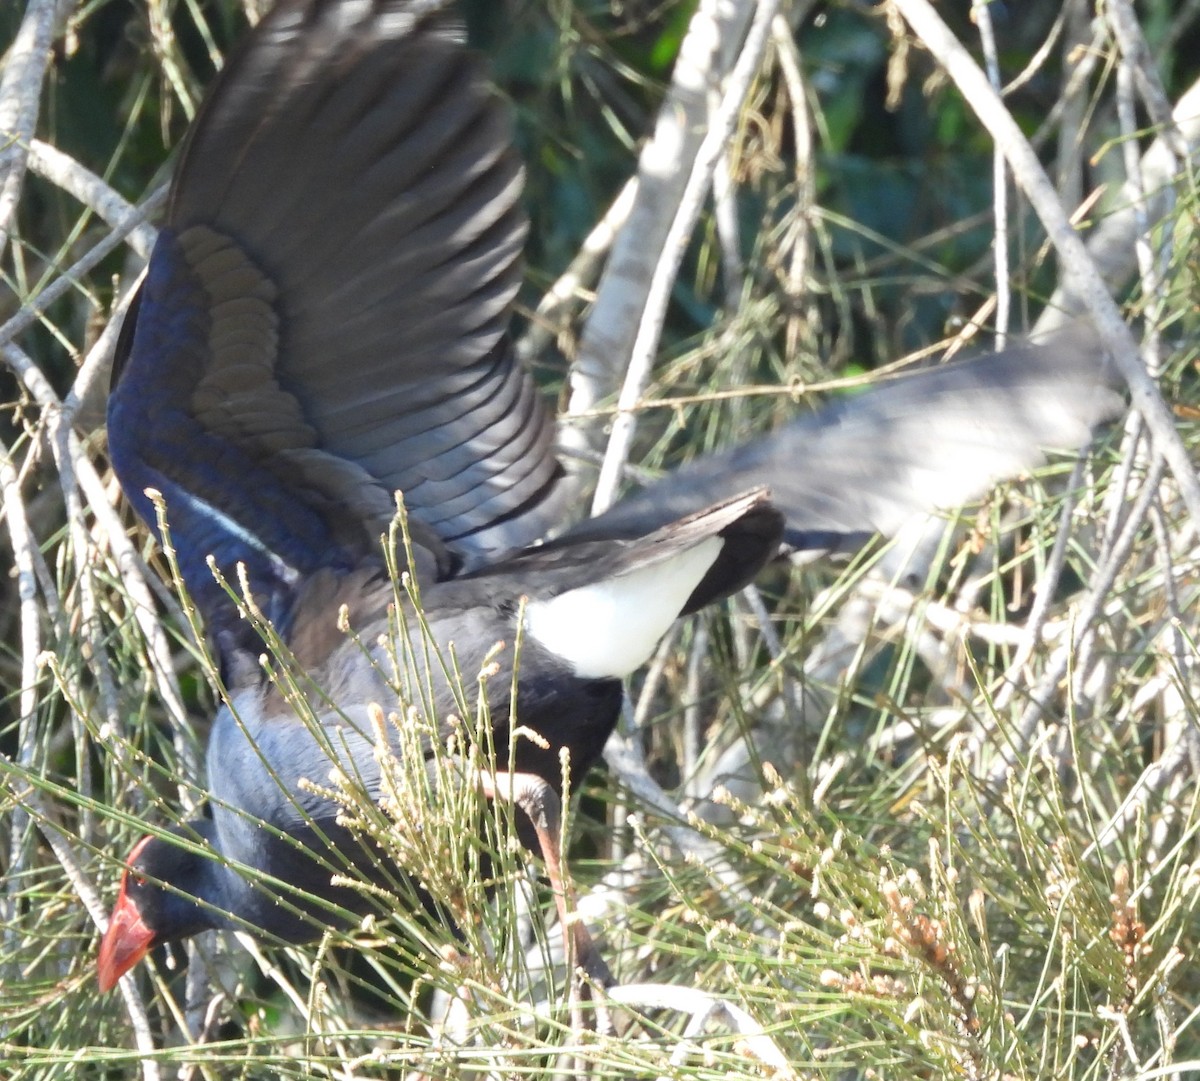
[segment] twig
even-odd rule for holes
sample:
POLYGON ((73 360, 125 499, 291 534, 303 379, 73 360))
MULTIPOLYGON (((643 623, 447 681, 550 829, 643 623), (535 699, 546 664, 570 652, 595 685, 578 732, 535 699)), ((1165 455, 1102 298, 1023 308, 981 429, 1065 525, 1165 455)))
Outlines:
MULTIPOLYGON (((612 246, 629 215, 637 188, 637 177, 632 177, 627 180, 617 197, 583 242, 569 265, 539 302, 535 314, 517 347, 518 355, 524 364, 531 364, 548 345, 551 335, 566 318, 559 318, 570 303, 581 301, 580 295, 597 273, 602 259, 612 246)), ((578 414, 565 414, 564 420, 578 414)))
POLYGON ((702 732, 701 711, 703 676, 710 662, 710 634, 707 621, 702 618, 695 622, 693 639, 689 649, 684 693, 681 772, 684 793, 690 800, 706 794, 700 791, 699 764, 702 754, 702 732))
POLYGON ((745 280, 745 268, 741 253, 741 242, 735 184, 727 146, 717 159, 712 180, 712 189, 716 230, 721 256, 721 272, 724 291, 724 304, 731 311, 737 311, 742 294, 745 280))
POLYGON ((1017 180, 1038 215, 1063 264, 1064 273, 1073 280, 1132 395, 1133 403, 1145 420, 1159 454, 1167 460, 1191 516, 1200 520, 1200 480, 1158 388, 1140 361, 1137 343, 1069 220, 1034 151, 970 55, 954 37, 928 0, 892 0, 928 49, 937 57, 1004 152, 1017 180))
POLYGON ((757 1061, 774 1070, 774 1077, 784 1079, 796 1076, 788 1060, 779 1047, 767 1034, 763 1026, 745 1010, 729 1001, 701 990, 683 986, 646 983, 621 985, 609 989, 608 996, 612 1002, 633 1009, 669 1009, 688 1014, 704 1022, 722 1012, 744 1042, 745 1050, 757 1061))
POLYGON ((1062 205, 1073 207, 1080 206, 1083 199, 1083 161, 1085 150, 1082 134, 1085 128, 1091 95, 1092 74, 1099 63, 1106 37, 1100 27, 1090 25, 1091 0, 1065 0, 1063 7, 1063 28, 1062 61, 1064 69, 1070 73, 1049 117, 1034 136, 1049 135, 1057 126, 1056 185, 1062 205))
POLYGON ((40 88, 51 60, 51 47, 60 19, 60 14, 67 6, 65 0, 30 0, 15 38, 6 53, 3 74, 0 78, 0 257, 4 253, 10 234, 24 179, 30 143, 37 126, 41 99, 40 88))
POLYGON ((133 279, 123 281, 122 290, 102 331, 85 356, 70 390, 63 401, 62 410, 65 423, 75 427, 80 411, 98 394, 107 393, 107 380, 121 328, 142 280, 140 275, 133 279))
MULTIPOLYGON (((75 433, 68 427, 62 406, 45 376, 25 352, 11 344, 0 346, 0 356, 16 374, 49 419, 49 432, 75 542, 86 628, 92 627, 87 614, 93 610, 90 592, 90 570, 83 560, 90 545, 82 507, 73 494, 76 482, 82 488, 88 509, 105 532, 127 592, 133 604, 133 613, 146 639, 151 665, 160 694, 172 718, 172 732, 179 758, 191 776, 198 776, 199 766, 188 736, 190 726, 174 672, 169 644, 157 612, 155 602, 129 540, 92 463, 75 433)), ((115 694, 102 663, 103 651, 93 642, 93 665, 101 687, 109 721, 117 724, 115 694)), ((179 791, 185 806, 193 806, 191 786, 184 784, 179 791)))
MULTIPOLYGON (((32 768, 37 746, 36 720, 38 671, 38 658, 42 650, 40 616, 37 600, 38 593, 32 553, 37 546, 26 517, 24 500, 16 470, 7 447, 0 447, 0 484, 17 576, 21 646, 21 678, 18 702, 17 768, 26 771, 32 768)), ((7 823, 9 856, 6 870, 4 923, 6 939, 18 925, 16 910, 28 848, 27 840, 28 814, 18 806, 7 823)))
MULTIPOLYGON (((593 514, 607 509, 614 501, 636 427, 636 413, 628 411, 642 395, 648 381, 670 294, 688 239, 697 220, 718 159, 731 134, 752 81, 760 65, 771 21, 780 0, 760 0, 738 59, 730 75, 726 91, 697 152, 650 281, 620 396, 594 499, 593 514)), ((597 318, 594 311, 589 329, 597 318)))
MULTIPOLYGON (((28 160, 29 169, 59 187, 95 213, 112 228, 120 228, 126 217, 137 210, 100 177, 57 148, 35 138, 30 145, 28 160)), ((148 224, 142 223, 128 233, 129 245, 140 258, 148 259, 156 237, 156 230, 148 224)))
POLYGON ((1028 746, 1038 723, 1048 711, 1052 696, 1074 660, 1078 672, 1086 672, 1088 667, 1086 657, 1076 657, 1079 652, 1087 653, 1085 646, 1115 579, 1128 558, 1139 528, 1156 494, 1156 488, 1163 471, 1162 459, 1156 459, 1133 508, 1107 559, 1097 568, 1076 619, 1076 629, 1071 641, 1059 647, 1038 684, 1029 694, 1030 703, 1019 720, 988 776, 989 788, 994 792, 1002 792, 1007 771, 1028 746))
POLYGON ((123 242, 140 225, 166 201, 167 189, 162 187, 148 195, 145 200, 122 217, 112 230, 74 263, 62 271, 59 277, 34 297, 28 298, 18 313, 0 328, 0 346, 7 346, 20 334, 40 320, 45 309, 77 286, 79 281, 123 242))
POLYGON ((1185 774, 1197 753, 1200 739, 1192 725, 1185 729, 1179 738, 1168 746, 1154 763, 1147 767, 1130 789, 1109 819, 1097 832, 1095 839, 1082 853, 1082 859, 1088 859, 1096 852, 1122 840, 1128 824, 1142 820, 1151 801, 1158 796, 1174 781, 1185 774))
POLYGON ((1003 96, 1008 97, 1027 84, 1037 75, 1048 62, 1053 54, 1054 48, 1063 35, 1070 8, 1070 4, 1064 4, 1058 13, 1053 24, 1042 43, 1021 72, 1005 85, 1002 92, 1003 96))
POLYGON ((1106 0, 1104 10, 1119 46, 1125 63, 1131 70, 1152 123, 1160 129, 1160 137, 1164 138, 1178 157, 1186 157, 1190 150, 1173 124, 1171 104, 1154 65, 1149 46, 1128 0, 1106 0))
MULTIPOLYGON (((780 683, 783 715, 783 722, 789 732, 794 733, 798 754, 803 762, 810 760, 810 752, 808 727, 804 722, 805 706, 805 696, 790 672, 786 652, 758 588, 752 584, 744 589, 740 596, 751 612, 780 683)), ((800 778, 798 784, 807 785, 807 774, 800 778)))
MULTIPOLYGON (((689 174, 701 146, 708 117, 706 88, 720 73, 715 71, 721 41, 741 41, 756 6, 749 0, 721 3, 716 0, 702 0, 682 41, 669 92, 658 114, 654 134, 641 151, 633 204, 604 271, 570 379, 571 392, 567 412, 572 415, 589 412, 613 396, 632 350, 646 304, 649 282, 658 253, 664 250, 669 229, 675 220, 689 174)), ((572 426, 563 431, 564 447, 579 453, 599 445, 600 425, 572 426)))
MULTIPOLYGON (((998 146, 993 149, 993 197, 994 231, 992 244, 994 260, 994 275, 996 294, 996 348, 1004 348, 1010 324, 1011 292, 1009 276, 1007 175, 1003 154, 998 146)), ((998 93, 1001 89, 1001 79, 997 49, 989 1, 973 3, 971 15, 979 30, 989 81, 998 93)))
POLYGON ((1003 686, 996 696, 992 713, 996 715, 1008 705, 1023 684, 1022 671, 1032 655, 1034 648, 1042 639, 1051 606, 1064 568, 1077 496, 1083 482, 1086 460, 1081 456, 1075 463, 1061 507, 1056 535, 1048 560, 1036 586, 1029 613, 1017 644, 1017 650, 1003 678, 1003 686))
MULTIPOLYGON (((1133 95, 1133 84, 1137 77, 1131 56, 1125 54, 1117 69, 1117 112, 1123 135, 1122 150, 1128 186, 1133 194, 1133 212, 1137 231, 1134 248, 1141 281, 1142 293, 1146 300, 1147 327, 1145 353, 1150 373, 1157 379, 1161 371, 1159 324, 1167 301, 1161 286, 1159 265, 1168 266, 1172 244, 1172 230, 1162 230, 1161 251, 1156 254, 1151 247, 1151 229, 1155 223, 1147 219, 1144 206, 1146 193, 1136 141, 1138 127, 1133 95)), ((1172 171, 1178 170, 1181 139, 1167 115, 1168 128, 1160 135, 1168 149, 1168 168, 1172 171)), ((1114 10, 1124 4, 1118 3, 1110 6, 1110 15, 1115 24, 1132 18, 1132 13, 1125 10, 1123 18, 1118 18, 1114 10)), ((1173 208, 1173 191, 1168 187, 1166 194, 1169 208, 1173 208)), ((1137 38, 1144 48, 1139 31, 1137 38)), ((1133 33, 1126 27, 1126 35, 1133 33)), ((1181 149, 1186 156, 1186 146, 1181 149)))
MULTIPOLYGON (((797 309, 801 299, 805 294, 812 259, 810 237, 812 226, 811 218, 816 194, 813 141, 805 81, 795 37, 784 16, 776 15, 772 24, 772 39, 791 106, 792 128, 795 145, 795 170, 796 204, 794 223, 787 245, 790 250, 786 287, 786 294, 793 310, 788 319, 786 338, 786 357, 791 359, 797 354, 803 321, 797 309)), ((810 310, 808 322, 815 321, 810 310)))
POLYGON ((682 812, 650 775, 643 758, 633 743, 614 733, 605 746, 604 761, 624 785, 640 800, 671 821, 663 827, 672 843, 698 866, 704 868, 714 883, 731 895, 746 903, 752 903, 753 897, 734 868, 730 866, 720 849, 697 831, 684 823, 682 812))
MULTIPOLYGON (((1171 185, 1181 164, 1171 147, 1172 140, 1159 136, 1141 157, 1135 179, 1131 175, 1114 201, 1115 206, 1089 235, 1086 246, 1092 261, 1109 289, 1115 291, 1123 287, 1136 270, 1136 242, 1145 222, 1157 223, 1165 218, 1173 201, 1174 191, 1171 185)), ((1077 318, 1086 311, 1087 305, 1075 281, 1064 276, 1035 325, 1037 335, 1048 333, 1077 318)), ((1172 114, 1175 127, 1188 145, 1200 144, 1200 83, 1199 79, 1181 96, 1172 114)))
POLYGON ((1173 55, 1179 41, 1192 27, 1200 13, 1200 0, 1185 0, 1174 5, 1173 20, 1159 42, 1158 47, 1160 55, 1166 56, 1173 55))

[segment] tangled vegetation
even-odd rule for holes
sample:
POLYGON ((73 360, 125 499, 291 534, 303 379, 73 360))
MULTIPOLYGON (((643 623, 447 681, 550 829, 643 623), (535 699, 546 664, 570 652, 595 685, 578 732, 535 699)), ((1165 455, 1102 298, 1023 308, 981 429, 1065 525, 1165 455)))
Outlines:
POLYGON ((925 1, 471 0, 462 9, 514 110, 531 223, 520 348, 560 407, 565 442, 579 459, 651 474, 888 376, 897 365, 978 346, 1082 312, 1133 328, 1151 377, 1134 412, 1078 461, 1067 457, 925 535, 916 564, 878 543, 846 565, 777 569, 725 608, 679 626, 632 687, 624 725, 572 811, 572 865, 581 906, 620 982, 610 998, 619 1036, 572 1032, 547 890, 514 847, 512 815, 393 762, 391 799, 374 806, 345 778, 327 779, 357 826, 416 876, 460 931, 422 911, 407 878, 374 889, 374 915, 306 950, 215 934, 164 955, 109 997, 95 989, 95 944, 125 856, 139 835, 203 804, 203 745, 218 693, 201 632, 173 586, 170 564, 123 504, 105 456, 103 409, 116 334, 150 245, 171 159, 207 83, 260 5, 256 0, 34 0, 0 9, 0 415, 4 553, 0 664, 0 1075, 14 1079, 549 1076, 569 1054, 598 1076, 1064 1079, 1183 1077, 1200 1069, 1200 868, 1197 476, 1195 157, 1200 140, 1200 6, 1170 0, 942 5, 944 41, 925 1), (1002 94, 962 73, 971 56, 1002 94))

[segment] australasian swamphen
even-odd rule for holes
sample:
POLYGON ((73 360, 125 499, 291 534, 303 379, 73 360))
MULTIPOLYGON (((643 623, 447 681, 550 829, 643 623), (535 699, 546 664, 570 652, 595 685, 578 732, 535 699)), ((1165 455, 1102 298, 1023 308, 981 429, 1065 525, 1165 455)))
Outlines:
MULTIPOLYGON (((517 739, 507 778, 487 778, 498 791, 538 792, 537 816, 561 793, 561 750, 577 781, 597 758, 618 717, 622 678, 642 664, 673 620, 745 585, 781 547, 812 548, 895 528, 915 513, 960 504, 1041 460, 1041 447, 1078 447, 1123 404, 1101 377, 1102 359, 1085 334, 928 371, 808 415, 770 436, 699 461, 541 547, 531 547, 566 522, 564 473, 554 453, 552 418, 511 348, 509 325, 526 225, 520 206, 522 176, 504 107, 443 3, 414 0, 282 0, 252 32, 212 86, 182 151, 164 224, 137 303, 122 332, 109 411, 109 452, 125 493, 152 530, 157 528, 148 488, 162 493, 182 575, 218 649, 229 696, 214 722, 207 757, 213 816, 178 830, 180 841, 149 836, 132 851, 98 961, 101 987, 110 987, 156 944, 218 926, 250 927, 284 940, 312 939, 330 916, 305 900, 312 895, 355 910, 355 891, 331 885, 332 868, 371 860, 336 818, 337 805, 301 780, 323 782, 335 759, 371 791, 378 778, 370 709, 397 705, 384 658, 365 652, 336 625, 342 607, 367 644, 386 626, 395 596, 380 548, 402 490, 411 524, 415 574, 431 632, 470 676, 497 642, 513 643, 521 598, 528 598, 514 716, 542 739, 517 739), (208 559, 233 583, 242 564, 255 601, 324 696, 310 699, 319 724, 307 726, 258 664, 264 640, 213 576, 208 559), (278 884, 269 890, 235 869, 251 865, 278 884)), ((508 747, 510 648, 488 690, 498 749, 508 747)), ((455 711, 448 684, 434 682, 434 717, 455 711)), ((552 813, 534 831, 556 878, 556 845, 544 843, 552 813)))

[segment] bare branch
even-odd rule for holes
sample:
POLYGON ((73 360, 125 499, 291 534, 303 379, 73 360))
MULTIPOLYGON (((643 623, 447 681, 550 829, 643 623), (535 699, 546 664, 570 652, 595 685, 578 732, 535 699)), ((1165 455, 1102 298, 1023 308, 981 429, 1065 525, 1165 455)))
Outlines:
POLYGON ((51 46, 63 11, 69 4, 69 0, 30 0, 18 32, 6 55, 3 75, 0 79, 0 256, 6 247, 23 184, 30 144, 37 125, 41 99, 41 86, 51 59, 51 46))
MULTIPOLYGON (((671 290, 689 237, 697 220, 717 164, 729 138, 764 51, 778 0, 760 0, 740 55, 731 75, 719 109, 710 119, 709 126, 697 151, 661 249, 653 249, 657 254, 620 396, 592 507, 598 514, 613 503, 636 428, 636 413, 631 411, 645 390, 655 356, 671 290)), ((588 336, 585 332, 580 369, 587 354, 588 336)), ((597 314, 594 310, 588 329, 597 324, 597 314)), ((634 224, 632 216, 627 231, 634 224)))
POLYGON ((1194 518, 1200 518, 1200 480, 1175 426, 1173 417, 1140 359, 1138 345, 1083 244, 1069 220, 1034 151, 970 55, 956 39, 927 0, 892 0, 929 50, 937 57, 1003 150, 1017 180, 1038 215, 1063 264, 1065 276, 1074 282, 1133 397, 1134 405, 1144 417, 1158 452, 1166 458, 1180 488, 1182 498, 1194 518))

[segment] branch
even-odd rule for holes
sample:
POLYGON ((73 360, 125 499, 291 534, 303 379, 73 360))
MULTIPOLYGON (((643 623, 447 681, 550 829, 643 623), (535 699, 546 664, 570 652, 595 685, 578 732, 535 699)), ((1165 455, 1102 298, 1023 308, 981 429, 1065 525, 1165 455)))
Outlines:
POLYGON ((38 122, 41 86, 51 60, 51 47, 58 24, 63 0, 30 0, 17 34, 5 57, 4 71, 0 81, 0 226, 0 256, 6 246, 23 184, 31 141, 38 122))
MULTIPOLYGON (((28 159, 29 169, 53 183, 93 211, 112 228, 121 228, 128 215, 134 212, 135 208, 99 176, 57 148, 36 138, 30 145, 28 159)), ((143 222, 127 234, 129 245, 141 259, 148 259, 155 240, 156 230, 143 222)))
POLYGON ((938 59, 1005 154, 1014 175, 1035 210, 1059 256, 1066 279, 1073 282, 1131 394, 1134 405, 1145 420, 1158 452, 1166 459, 1179 486, 1182 497, 1193 519, 1200 519, 1200 482, 1170 411, 1140 359, 1138 345, 1081 240, 1071 224, 1054 189, 1030 145, 979 68, 927 0, 891 0, 929 51, 938 59))
MULTIPOLYGON (((702 0, 680 48, 670 88, 657 117, 654 133, 641 152, 633 204, 598 286, 596 300, 581 339, 579 355, 570 375, 571 392, 567 412, 571 415, 593 413, 601 403, 613 398, 642 323, 656 263, 664 252, 704 142, 710 119, 708 93, 721 79, 721 42, 742 41, 757 5, 750 0, 702 0)), ((572 455, 585 459, 599 448, 602 423, 594 421, 563 430, 563 444, 572 455)))
MULTIPOLYGON (((634 410, 648 383, 670 297, 686 246, 698 219, 718 163, 733 132, 739 114, 761 62, 779 0, 760 0, 740 55, 729 79, 729 84, 697 152, 650 280, 625 378, 617 405, 618 409, 597 484, 593 513, 600 513, 613 504, 636 429, 637 414, 634 410)), ((596 323, 594 311, 587 330, 596 323)))

